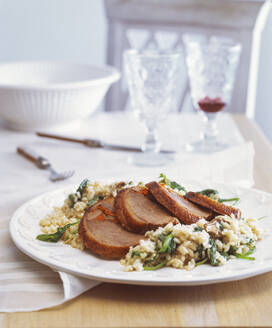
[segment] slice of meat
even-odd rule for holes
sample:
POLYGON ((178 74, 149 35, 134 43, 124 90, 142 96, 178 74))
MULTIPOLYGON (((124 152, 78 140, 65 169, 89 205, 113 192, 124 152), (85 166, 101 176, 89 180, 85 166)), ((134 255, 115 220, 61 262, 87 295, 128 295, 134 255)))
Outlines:
MULTIPOLYGON (((135 223, 130 225, 130 219, 127 220, 126 215, 125 205, 123 204, 123 200, 126 199, 125 193, 126 194, 127 194, 126 189, 122 189, 124 190, 119 191, 116 196, 115 199, 115 210, 117 217, 117 219, 124 229, 134 232, 134 231, 138 231, 135 227, 135 223)), ((129 188, 136 192, 144 195, 148 197, 151 201, 156 202, 153 196, 149 193, 147 188, 138 186, 136 187, 129 188)), ((148 229, 148 227, 146 227, 142 230, 148 229)), ((142 221, 141 224, 142 226, 142 221)))
POLYGON ((114 214, 110 216, 115 216, 114 209, 114 201, 115 201, 113 196, 109 196, 102 200, 98 201, 89 208, 94 209, 100 209, 106 214, 111 213, 114 214))
POLYGON ((185 194, 186 199, 187 199, 194 203, 210 209, 215 212, 224 215, 230 215, 232 214, 237 218, 241 216, 241 212, 240 209, 230 206, 224 204, 219 202, 199 193, 193 192, 189 192, 185 194))
POLYGON ((144 236, 142 235, 129 232, 123 229, 114 217, 106 214, 100 209, 105 208, 110 209, 113 213, 112 209, 114 201, 113 197, 109 197, 97 203, 86 211, 80 222, 79 229, 79 234, 83 241, 86 248, 91 250, 95 254, 107 259, 121 259, 129 250, 129 246, 136 246, 144 236))
POLYGON ((156 200, 178 218, 181 222, 186 224, 190 224, 194 223, 203 218, 209 220, 213 215, 212 211, 201 207, 192 203, 176 192, 169 189, 154 181, 146 185, 156 200))
POLYGON ((123 203, 124 195, 126 191, 126 189, 122 189, 124 190, 119 191, 116 196, 115 199, 115 212, 118 220, 122 227, 128 231, 133 231, 133 228, 131 227, 130 226, 126 219, 125 214, 124 216, 123 203))
POLYGON ((116 198, 115 205, 115 211, 118 219, 125 229, 139 233, 143 233, 149 230, 154 230, 158 228, 166 225, 171 222, 175 224, 179 221, 174 217, 164 208, 159 204, 151 200, 147 195, 132 187, 123 190, 119 192, 116 198))

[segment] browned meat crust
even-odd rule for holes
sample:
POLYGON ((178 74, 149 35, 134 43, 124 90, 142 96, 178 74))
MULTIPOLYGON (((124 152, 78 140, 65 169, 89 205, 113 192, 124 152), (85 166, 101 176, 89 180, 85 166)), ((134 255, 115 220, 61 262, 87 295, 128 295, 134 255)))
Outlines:
POLYGON ((124 196, 126 189, 125 189, 118 192, 115 198, 115 211, 117 220, 118 220, 122 227, 128 231, 132 231, 132 229, 126 219, 123 209, 123 202, 124 196))
POLYGON ((83 241, 85 247, 90 250, 95 254, 107 259, 121 259, 129 251, 129 247, 137 245, 141 239, 145 239, 143 235, 132 233, 127 231, 122 228, 115 218, 104 213, 102 209, 105 208, 112 212, 114 201, 113 196, 100 201, 86 211, 80 222, 79 229, 79 234, 83 241))
POLYGON ((232 214, 237 218, 241 216, 241 212, 240 209, 220 203, 206 196, 199 193, 193 192, 189 192, 185 195, 186 199, 187 199, 194 203, 210 209, 213 211, 222 215, 230 215, 232 214))
POLYGON ((186 199, 184 197, 154 181, 146 185, 152 194, 158 202, 166 208, 173 214, 183 223, 187 224, 191 224, 196 222, 200 219, 204 218, 205 219, 210 219, 213 213, 209 210, 201 207, 192 203, 186 199))
POLYGON ((115 205, 115 209, 117 218, 124 228, 130 231, 138 232, 139 233, 143 233, 149 230, 153 230, 166 225, 172 221, 175 225, 179 221, 174 217, 164 208, 159 204, 151 200, 146 193, 142 193, 138 190, 132 187, 123 190, 119 192, 116 198, 115 205))

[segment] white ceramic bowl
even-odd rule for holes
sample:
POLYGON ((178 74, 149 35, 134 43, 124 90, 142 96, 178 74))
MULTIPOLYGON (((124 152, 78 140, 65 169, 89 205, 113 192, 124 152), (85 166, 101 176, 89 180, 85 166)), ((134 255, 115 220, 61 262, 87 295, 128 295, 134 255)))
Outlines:
POLYGON ((33 131, 39 129, 53 130, 59 128, 74 126, 76 122, 81 121, 95 111, 112 83, 116 82, 120 76, 119 72, 113 67, 106 66, 100 67, 84 64, 80 64, 64 62, 12 62, 0 64, 0 119, 4 120, 7 126, 16 130, 33 131))

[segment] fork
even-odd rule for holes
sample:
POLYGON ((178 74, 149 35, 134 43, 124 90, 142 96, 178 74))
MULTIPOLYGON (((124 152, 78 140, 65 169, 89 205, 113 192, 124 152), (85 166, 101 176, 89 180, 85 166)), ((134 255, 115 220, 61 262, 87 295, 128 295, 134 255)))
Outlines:
POLYGON ((54 182, 57 181, 66 179, 70 177, 74 174, 74 171, 69 171, 59 172, 55 171, 49 161, 45 158, 39 155, 32 150, 27 147, 18 147, 17 149, 17 153, 18 153, 34 163, 37 167, 41 169, 45 169, 50 171, 50 174, 49 179, 54 182))

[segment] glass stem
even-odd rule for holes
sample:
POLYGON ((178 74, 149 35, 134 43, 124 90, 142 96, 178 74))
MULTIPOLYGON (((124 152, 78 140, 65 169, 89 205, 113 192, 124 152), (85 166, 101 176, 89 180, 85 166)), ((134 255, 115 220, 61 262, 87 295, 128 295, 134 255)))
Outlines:
POLYGON ((216 121, 217 113, 206 113, 206 120, 205 124, 203 137, 205 143, 213 144, 215 143, 217 138, 218 132, 216 121))
POLYGON ((148 153, 158 153, 160 149, 160 145, 156 126, 151 126, 147 124, 146 128, 147 132, 146 134, 145 141, 141 148, 143 152, 148 153))

